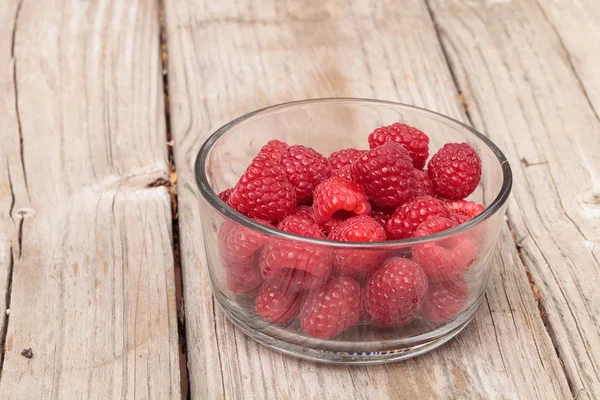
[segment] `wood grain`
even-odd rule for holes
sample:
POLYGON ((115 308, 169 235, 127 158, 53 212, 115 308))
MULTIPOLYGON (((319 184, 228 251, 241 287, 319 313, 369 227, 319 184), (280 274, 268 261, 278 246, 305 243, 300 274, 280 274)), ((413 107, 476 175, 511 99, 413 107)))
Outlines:
POLYGON ((457 339, 430 354, 405 362, 373 367, 331 367, 293 359, 257 345, 226 321, 211 296, 200 225, 200 207, 191 165, 200 145, 210 132, 237 116, 262 106, 301 98, 335 96, 373 97, 406 102, 433 109, 460 119, 465 119, 458 94, 425 3, 413 1, 299 1, 283 2, 246 0, 233 3, 190 0, 182 1, 166 0, 168 37, 170 98, 176 162, 178 168, 182 258, 184 271, 187 337, 192 398, 339 398, 343 396, 366 399, 405 398, 568 398, 570 391, 559 361, 539 314, 526 275, 511 238, 505 229, 495 264, 493 281, 483 306, 473 322, 457 339))
MULTIPOLYGON (((2 373, 2 362, 4 358, 4 347, 10 302, 10 287, 15 254, 19 255, 19 242, 18 238, 19 224, 13 217, 15 198, 15 191, 23 187, 23 172, 20 155, 20 141, 18 121, 16 112, 14 86, 14 61, 12 57, 12 38, 15 16, 19 7, 18 2, 13 0, 0 4, 0 61, 0 106, 0 149, 0 378, 2 373), (13 166, 12 171, 9 166, 13 166)), ((20 196, 26 194, 21 191, 20 196)))
MULTIPOLYGON (((455 1, 437 0, 432 2, 435 17, 443 33, 443 41, 453 65, 460 87, 464 91, 475 126, 483 130, 504 149, 513 168, 516 183, 508 214, 525 264, 531 271, 541 297, 540 303, 550 333, 565 369, 573 395, 579 398, 596 398, 600 390, 600 295, 597 286, 600 276, 600 201, 598 196, 600 156, 600 123, 592 105, 596 101, 585 93, 598 93, 594 79, 588 79, 592 69, 597 67, 593 50, 574 45, 574 37, 561 41, 554 28, 566 35, 566 25, 578 20, 584 25, 592 19, 574 16, 586 12, 576 7, 591 6, 592 2, 542 2, 548 7, 567 10, 570 3, 575 7, 569 15, 561 14, 552 19, 558 25, 553 27, 535 0, 515 2, 455 1)), ((580 27, 572 27, 573 31, 583 33, 580 27)))
MULTIPOLYGON (((0 383, 0 397, 14 399, 40 399, 179 398, 180 391, 169 194, 164 186, 147 187, 168 174, 164 110, 159 53, 159 31, 157 3, 145 0, 117 1, 50 0, 42 2, 24 0, 4 2, 0 5, 2 70, 0 76, 0 114, 7 123, 0 131, 0 189, 0 250, 13 247, 14 263, 5 357, 0 383), (30 359, 20 354, 28 347, 32 352, 30 359)), ((0 257, 0 283, 5 286, 6 256, 0 257)))

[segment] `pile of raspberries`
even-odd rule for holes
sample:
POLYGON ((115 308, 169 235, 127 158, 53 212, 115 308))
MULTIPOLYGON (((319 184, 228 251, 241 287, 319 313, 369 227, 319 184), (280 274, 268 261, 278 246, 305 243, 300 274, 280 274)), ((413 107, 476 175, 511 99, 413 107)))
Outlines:
MULTIPOLYGON (((481 161, 475 149, 466 143, 448 143, 429 159, 429 137, 421 131, 402 122, 374 129, 368 138, 369 150, 349 148, 334 152, 328 158, 313 149, 300 145, 290 145, 278 140, 269 141, 254 158, 235 186, 219 194, 220 198, 235 210, 259 223, 295 235, 340 242, 379 242, 427 236, 462 224, 482 212, 485 207, 464 199, 476 189, 481 177, 481 161)), ((478 256, 475 235, 452 236, 437 241, 417 244, 402 252, 378 248, 338 248, 282 238, 269 237, 230 221, 225 221, 219 230, 219 249, 222 262, 226 270, 229 290, 234 294, 254 297, 256 314, 271 324, 289 324, 298 318, 303 332, 312 337, 326 339, 340 334, 361 321, 380 327, 399 327, 410 323, 419 315, 434 323, 444 323, 455 316, 467 306, 468 288, 462 276, 478 256)))

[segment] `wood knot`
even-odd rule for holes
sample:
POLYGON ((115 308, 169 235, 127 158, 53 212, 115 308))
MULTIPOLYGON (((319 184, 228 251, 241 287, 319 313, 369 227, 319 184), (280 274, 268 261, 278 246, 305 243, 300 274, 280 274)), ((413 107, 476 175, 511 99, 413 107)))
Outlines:
POLYGON ((26 348, 28 349, 24 349, 21 353, 22 356, 29 359, 33 358, 33 352, 31 348, 26 348))
POLYGON ((35 209, 27 207, 21 207, 14 212, 14 214, 13 218, 23 219, 28 218, 32 218, 36 216, 37 212, 35 209))

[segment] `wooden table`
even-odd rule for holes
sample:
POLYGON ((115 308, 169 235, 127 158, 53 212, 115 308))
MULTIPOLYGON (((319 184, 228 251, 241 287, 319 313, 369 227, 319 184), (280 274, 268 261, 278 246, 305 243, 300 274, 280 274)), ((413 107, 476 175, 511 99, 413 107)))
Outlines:
POLYGON ((176 399, 189 390, 193 399, 467 398, 592 399, 600 396, 600 2, 596 0, 293 0, 207 1, 203 0, 1 0, 0 5, 0 315, 0 399, 176 399), (333 96, 368 97, 399 101, 432 109, 464 121, 485 133, 505 151, 516 180, 488 294, 474 321, 462 334, 439 350, 406 362, 370 367, 331 367, 293 359, 255 344, 226 321, 211 296, 201 238, 199 199, 191 167, 198 148, 210 132, 239 115, 264 106, 296 99, 333 96), (181 280, 185 310, 180 307, 181 280))

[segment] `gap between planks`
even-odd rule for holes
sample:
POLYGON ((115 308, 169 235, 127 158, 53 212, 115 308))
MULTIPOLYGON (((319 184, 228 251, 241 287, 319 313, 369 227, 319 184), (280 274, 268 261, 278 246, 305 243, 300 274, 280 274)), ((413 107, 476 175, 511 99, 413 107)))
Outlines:
MULTIPOLYGON (((539 312, 540 317, 554 348, 555 353, 560 361, 560 365, 564 374, 567 378, 567 382, 572 393, 575 398, 578 397, 576 393, 563 362, 562 362, 560 353, 558 349, 558 345, 551 331, 547 316, 541 291, 536 284, 533 276, 527 267, 526 262, 522 254, 522 248, 515 235, 514 230, 514 225, 507 213, 506 221, 516 249, 519 258, 522 264, 535 300, 535 304, 539 312)), ((424 0, 429 14, 432 21, 446 62, 453 81, 456 88, 467 119, 470 126, 474 126, 472 118, 469 111, 469 107, 460 83, 456 76, 455 67, 448 53, 445 42, 442 39, 442 34, 434 12, 431 7, 430 0, 424 0)), ((560 44, 566 54, 569 54, 569 59, 571 63, 571 68, 574 74, 583 88, 583 84, 572 63, 568 50, 561 39, 560 44)), ((546 18, 554 30, 557 29, 546 16, 546 18)), ((590 100, 584 89, 587 101, 592 105, 590 100)), ((535 1, 539 6, 539 1, 535 1)), ((528 163, 524 159, 523 163, 528 163)))
POLYGON ((177 315, 177 323, 179 343, 180 371, 181 387, 181 396, 183 400, 190 399, 189 382, 189 371, 187 363, 187 348, 183 291, 183 285, 179 235, 177 184, 177 173, 173 150, 174 144, 171 131, 171 126, 168 87, 168 52, 166 35, 165 12, 164 0, 158 0, 158 18, 160 27, 159 32, 159 54, 161 61, 165 120, 166 126, 166 136, 169 167, 169 181, 159 179, 148 186, 154 186, 163 185, 167 187, 169 192, 171 202, 172 234, 172 250, 173 254, 176 295, 177 315))

